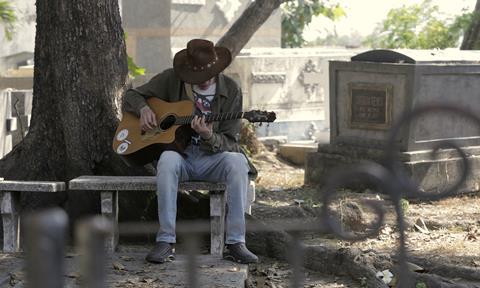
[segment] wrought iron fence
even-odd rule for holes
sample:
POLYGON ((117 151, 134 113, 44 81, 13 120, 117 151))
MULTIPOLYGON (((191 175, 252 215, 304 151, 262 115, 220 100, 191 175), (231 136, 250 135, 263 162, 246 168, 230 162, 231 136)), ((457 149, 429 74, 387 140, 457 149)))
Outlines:
MULTIPOLYGON (((454 194, 466 179, 471 168, 467 155, 457 144, 449 140, 439 141, 433 150, 432 155, 443 149, 455 149, 462 161, 462 174, 455 183, 441 192, 429 193, 421 190, 405 173, 395 147, 395 140, 403 127, 422 115, 434 113, 458 114, 469 119, 476 127, 480 127, 480 118, 470 111, 446 105, 433 105, 419 108, 402 116, 390 131, 385 151, 385 158, 382 164, 371 162, 358 163, 334 173, 323 191, 323 203, 321 217, 317 218, 272 222, 266 224, 253 224, 248 226, 248 231, 285 231, 292 235, 290 263, 292 267, 291 287, 303 287, 304 277, 302 268, 304 261, 301 233, 308 231, 335 234, 338 238, 351 241, 361 241, 369 237, 376 236, 384 224, 385 214, 384 204, 379 201, 365 200, 364 204, 372 208, 377 217, 362 234, 344 230, 339 219, 334 216, 331 206, 338 190, 354 179, 373 185, 379 190, 388 195, 394 206, 399 235, 397 287, 415 287, 411 273, 407 266, 406 227, 401 202, 402 198, 415 198, 431 201, 436 201, 454 194)), ((63 251, 68 216, 62 210, 52 210, 35 215, 27 220, 28 242, 28 273, 29 287, 63 287, 64 263, 63 251)), ((79 242, 83 251, 82 274, 86 276, 82 283, 83 287, 105 287, 105 266, 107 254, 103 251, 105 235, 112 229, 105 220, 97 217, 83 223, 78 230, 79 242)), ((187 236, 188 287, 199 287, 196 259, 199 236, 204 233, 209 234, 210 223, 195 221, 178 223, 177 230, 178 234, 187 236)), ((156 231, 158 223, 144 223, 140 226, 124 224, 122 230, 127 233, 134 234, 156 231)))

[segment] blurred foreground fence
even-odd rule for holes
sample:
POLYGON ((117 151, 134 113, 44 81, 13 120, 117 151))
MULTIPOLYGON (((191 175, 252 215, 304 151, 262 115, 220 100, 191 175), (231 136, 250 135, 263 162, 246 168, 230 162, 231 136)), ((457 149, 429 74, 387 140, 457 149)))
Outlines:
MULTIPOLYGON (((253 224, 247 227, 247 231, 254 232, 283 231, 289 233, 291 241, 289 249, 293 252, 289 258, 293 271, 290 287, 303 287, 304 279, 303 267, 304 259, 301 233, 312 231, 335 234, 338 238, 351 241, 360 241, 378 234, 384 223, 385 213, 385 205, 380 201, 366 200, 363 204, 370 207, 376 214, 376 218, 363 233, 355 233, 345 230, 333 211, 331 206, 339 189, 352 182, 356 184, 362 183, 375 186, 376 190, 386 194, 393 204, 396 215, 399 237, 397 256, 398 261, 397 278, 397 287, 415 287, 414 278, 407 267, 406 228, 401 202, 402 198, 414 198, 430 201, 440 200, 453 194, 466 178, 471 169, 468 157, 458 145, 449 140, 439 141, 437 147, 432 151, 433 155, 443 149, 455 149, 462 162, 461 169, 462 174, 457 182, 441 191, 430 193, 420 190, 416 184, 406 176, 397 155, 395 139, 402 127, 421 115, 432 113, 458 114, 472 122, 480 129, 480 120, 478 116, 466 110, 444 105, 434 105, 420 108, 403 116, 392 128, 382 164, 371 162, 356 163, 349 168, 334 172, 322 193, 323 204, 321 217, 308 219, 291 219, 287 223, 283 221, 253 224)), ((63 252, 67 227, 67 216, 62 210, 50 210, 30 217, 27 223, 28 275, 29 287, 63 287, 64 259, 63 252)), ((79 241, 83 252, 82 273, 84 277, 82 283, 83 287, 105 287, 105 263, 107 255, 104 249, 106 235, 112 232, 111 224, 104 219, 97 217, 83 223, 78 229, 79 241)), ((199 236, 210 233, 210 224, 206 222, 179 222, 176 231, 187 239, 188 269, 188 287, 199 287, 196 260, 199 236)), ((140 234, 157 230, 157 223, 126 223, 121 226, 121 230, 129 234, 140 234)))

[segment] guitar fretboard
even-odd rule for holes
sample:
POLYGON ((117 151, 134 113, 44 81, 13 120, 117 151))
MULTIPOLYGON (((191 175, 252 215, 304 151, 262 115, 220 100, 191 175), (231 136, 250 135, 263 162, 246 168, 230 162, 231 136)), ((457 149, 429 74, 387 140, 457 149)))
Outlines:
MULTIPOLYGON (((226 113, 216 114, 211 114, 206 116, 206 121, 208 122, 212 122, 230 120, 239 119, 243 118, 244 114, 244 112, 230 112, 226 113)), ((181 116, 176 118, 175 125, 185 125, 190 124, 195 116, 196 115, 192 115, 188 116, 181 116)))

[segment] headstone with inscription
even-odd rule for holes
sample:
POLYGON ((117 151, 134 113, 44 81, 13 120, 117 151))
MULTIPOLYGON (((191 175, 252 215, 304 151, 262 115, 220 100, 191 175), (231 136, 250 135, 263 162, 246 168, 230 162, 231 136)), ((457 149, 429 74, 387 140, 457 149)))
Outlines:
MULTIPOLYGON (((306 184, 323 185, 333 168, 365 160, 381 161, 388 136, 393 124, 398 121, 402 114, 424 105, 435 103, 452 104, 478 113, 480 106, 480 55, 479 51, 405 50, 373 50, 356 55, 349 61, 330 61, 330 144, 318 146, 318 151, 307 155, 305 178, 306 184)), ((480 129, 459 115, 445 115, 445 113, 432 113, 415 119, 411 122, 405 123, 395 141, 395 148, 409 175, 425 190, 441 189, 456 181, 461 173, 461 158, 453 151, 445 148, 435 159, 430 153, 441 140, 452 140, 467 153, 472 169, 467 181, 461 190, 468 191, 475 191, 479 189, 480 177, 480 129)))
POLYGON ((301 141, 328 138, 328 113, 329 109, 328 98, 329 85, 328 74, 329 60, 348 60, 354 54, 351 50, 341 49, 315 48, 287 49, 280 48, 254 48, 242 50, 233 63, 224 72, 238 81, 242 87, 244 109, 249 110, 255 109, 275 111, 277 117, 276 121, 256 128, 257 135, 261 137, 272 137, 285 136, 290 141, 301 141))

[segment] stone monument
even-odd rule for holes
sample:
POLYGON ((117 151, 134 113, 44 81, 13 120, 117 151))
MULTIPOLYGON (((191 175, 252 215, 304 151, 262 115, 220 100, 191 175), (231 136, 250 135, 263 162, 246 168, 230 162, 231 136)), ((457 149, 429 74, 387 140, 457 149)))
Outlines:
POLYGON ((278 48, 253 48, 242 50, 233 63, 225 70, 226 74, 238 80, 241 85, 244 97, 243 101, 245 109, 252 109, 271 110, 276 112, 277 118, 275 122, 256 128, 257 135, 261 137, 286 137, 286 141, 302 141, 309 140, 313 143, 313 138, 320 139, 319 134, 324 135, 328 132, 329 94, 329 60, 348 60, 354 53, 349 49, 309 48, 284 49, 278 48))
MULTIPOLYGON (((333 168, 365 160, 382 161, 383 152, 392 124, 400 118, 403 113, 428 104, 437 103, 451 104, 477 113, 480 108, 480 52, 476 51, 406 50, 373 50, 356 55, 349 61, 330 61, 330 144, 318 145, 318 151, 308 154, 306 162, 305 183, 312 185, 323 185, 333 168)), ((480 128, 467 121, 460 115, 451 115, 443 113, 434 113, 419 117, 408 123, 404 123, 395 141, 395 148, 407 172, 425 191, 440 190, 456 181, 461 173, 461 159, 453 149, 442 149, 435 159, 430 153, 441 140, 452 140, 467 153, 471 166, 471 172, 461 191, 475 191, 479 189, 480 175, 480 157, 480 128)))

